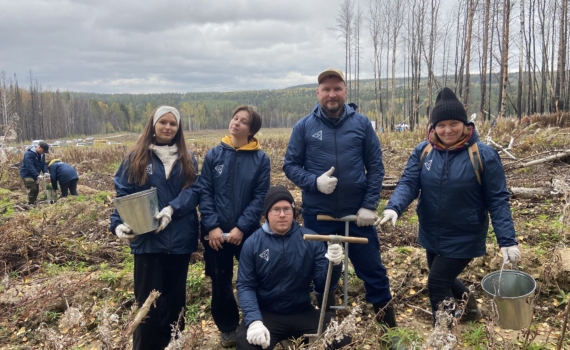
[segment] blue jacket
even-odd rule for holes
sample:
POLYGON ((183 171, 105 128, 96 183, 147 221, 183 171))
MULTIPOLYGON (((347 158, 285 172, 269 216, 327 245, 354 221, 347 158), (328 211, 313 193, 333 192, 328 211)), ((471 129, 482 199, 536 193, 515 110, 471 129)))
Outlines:
POLYGON ((384 169, 379 141, 368 118, 356 112, 349 105, 345 104, 343 114, 336 125, 322 112, 318 103, 310 114, 303 118, 294 126, 285 157, 283 169, 287 177, 296 185, 302 189, 303 213, 312 215, 327 214, 336 217, 356 214, 361 207, 375 211, 378 204, 384 173, 384 169), (318 191, 316 181, 319 176, 329 170, 333 165, 336 169, 332 175, 339 180, 333 193, 327 195, 318 191))
POLYGON ((20 178, 31 178, 36 181, 41 172, 48 173, 44 155, 40 155, 34 149, 29 149, 24 153, 24 157, 21 165, 20 172, 20 178))
POLYGON ((61 184, 77 179, 78 179, 78 173, 73 167, 66 163, 62 162, 56 162, 52 164, 48 167, 50 175, 53 190, 57 190, 57 181, 61 184))
MULTIPOLYGON (((198 236, 198 220, 196 208, 199 200, 199 179, 193 185, 185 189, 183 187, 185 178, 179 174, 180 168, 179 162, 175 163, 170 173, 170 179, 166 179, 163 163, 153 151, 153 157, 148 169, 147 183, 140 185, 128 182, 128 157, 122 162, 114 177, 114 183, 117 195, 119 197, 150 189, 152 187, 156 187, 160 211, 170 204, 174 210, 171 223, 162 231, 156 234, 152 232, 141 235, 130 243, 131 253, 135 254, 154 253, 177 254, 189 254, 197 250, 198 236)), ((113 234, 118 225, 123 223, 116 209, 110 219, 111 223, 109 229, 113 234)), ((193 168, 198 172, 198 166, 192 153, 193 168)))
POLYGON ((270 184, 270 159, 260 148, 258 142, 254 139, 247 145, 237 150, 228 144, 227 136, 221 144, 215 147, 208 152, 202 165, 200 206, 199 207, 204 234, 218 227, 224 232, 228 232, 235 227, 239 228, 246 238, 260 227, 260 221, 263 210, 264 199, 270 184))
POLYGON ((432 253, 451 258, 472 258, 485 255, 486 249, 485 243, 489 225, 489 212, 498 243, 502 247, 516 245, 514 226, 511 215, 509 201, 510 195, 507 189, 504 169, 498 154, 492 147, 478 141, 478 135, 475 130, 466 145, 458 150, 433 150, 424 158, 422 168, 418 166, 423 149, 427 146, 427 141, 421 142, 411 154, 403 174, 385 209, 395 210, 399 217, 413 200, 419 196, 417 211, 419 222, 419 244, 432 253), (470 160, 467 150, 473 142, 478 142, 478 147, 483 165, 482 184, 478 183, 473 165, 470 160))
MULTIPOLYGON (((315 290, 324 290, 329 262, 325 255, 327 246, 320 241, 303 241, 303 234, 316 234, 294 221, 291 229, 284 235, 272 234, 266 223, 244 242, 239 261, 238 275, 236 284, 239 303, 243 313, 245 325, 249 326, 253 321, 262 320, 260 309, 279 314, 294 314, 310 306, 311 281, 315 280, 315 290)), ((335 281, 340 278, 342 264, 333 267, 331 280, 335 281)))

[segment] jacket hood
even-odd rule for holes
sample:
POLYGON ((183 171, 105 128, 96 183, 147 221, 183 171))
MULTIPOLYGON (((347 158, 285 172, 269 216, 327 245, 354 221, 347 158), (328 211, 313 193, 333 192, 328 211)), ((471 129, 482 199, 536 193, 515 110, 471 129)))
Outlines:
MULTIPOLYGON (((254 151, 261 150, 261 147, 258 140, 254 137, 249 141, 249 143, 243 146, 236 150, 245 151, 254 151)), ((231 139, 231 135, 226 135, 222 140, 222 144, 224 144, 234 149, 236 149, 235 148, 232 143, 231 139)))
POLYGON ((268 221, 265 222, 262 226, 263 231, 268 234, 274 236, 290 236, 295 230, 299 225, 294 219, 292 225, 289 230, 283 235, 278 234, 273 232, 270 227, 268 221))

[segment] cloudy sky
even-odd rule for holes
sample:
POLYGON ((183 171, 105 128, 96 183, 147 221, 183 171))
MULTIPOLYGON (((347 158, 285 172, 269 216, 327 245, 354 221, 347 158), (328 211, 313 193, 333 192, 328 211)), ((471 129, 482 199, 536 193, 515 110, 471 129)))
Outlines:
MULTIPOLYGON (((330 29, 336 26, 342 0, 0 0, 0 71, 10 76, 16 73, 19 83, 29 82, 30 73, 44 87, 52 89, 108 93, 127 93, 189 92, 275 89, 315 82, 318 73, 329 66, 344 67, 344 47, 337 31, 330 29)), ((361 79, 372 78, 371 57, 371 46, 365 23, 363 24, 361 79)), ((353 0, 365 13, 369 0, 353 0)), ((454 0, 443 0, 445 13, 449 9, 454 0)))
MULTIPOLYGON (((318 73, 329 66, 344 67, 344 49, 337 33, 333 30, 342 0, 66 0, 0 0, 0 70, 10 76, 16 74, 20 84, 29 81, 30 71, 42 86, 62 90, 120 93, 227 91, 257 89, 274 89, 315 82, 318 73)), ((371 76, 369 59, 365 58, 361 63, 364 77, 371 76)), ((368 46, 368 39, 362 43, 368 46)))

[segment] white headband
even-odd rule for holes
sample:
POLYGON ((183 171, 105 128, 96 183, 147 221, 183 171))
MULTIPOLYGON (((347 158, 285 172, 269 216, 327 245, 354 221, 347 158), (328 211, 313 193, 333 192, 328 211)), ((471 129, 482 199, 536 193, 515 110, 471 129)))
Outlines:
POLYGON ((177 124, 180 125, 180 116, 179 112, 176 108, 168 106, 162 106, 158 108, 154 114, 153 119, 153 126, 155 125, 158 120, 159 119, 164 115, 168 113, 172 113, 175 117, 177 121, 177 124))

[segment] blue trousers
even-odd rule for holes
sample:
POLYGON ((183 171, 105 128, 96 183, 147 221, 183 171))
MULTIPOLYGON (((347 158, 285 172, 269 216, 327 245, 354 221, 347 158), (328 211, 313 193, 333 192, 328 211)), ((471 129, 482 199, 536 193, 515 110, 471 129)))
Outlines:
MULTIPOLYGON (((365 299, 372 304, 389 302, 392 298, 390 291, 389 282, 386 269, 382 263, 380 253, 380 244, 376 230, 373 226, 358 227, 354 221, 349 224, 349 236, 367 238, 369 244, 350 244, 348 257, 353 265, 357 276, 363 281, 366 292, 365 299)), ((345 223, 332 221, 317 221, 316 216, 312 215, 303 214, 304 222, 305 227, 309 228, 319 234, 326 235, 336 234, 345 236, 345 223)), ((331 281, 331 290, 337 289, 338 281, 331 281)), ((316 290, 317 293, 322 293, 323 291, 316 290)))

